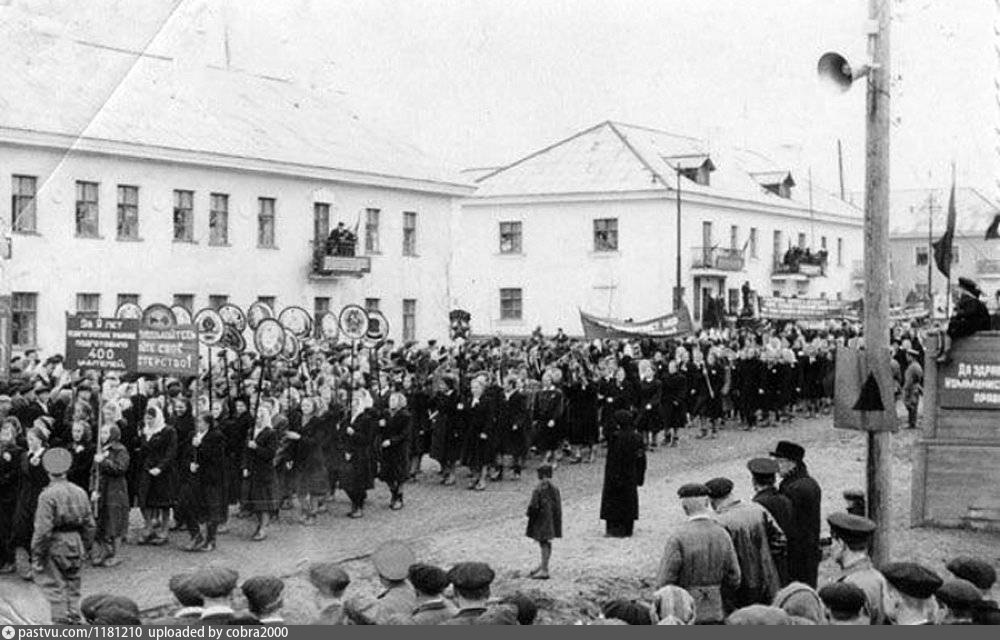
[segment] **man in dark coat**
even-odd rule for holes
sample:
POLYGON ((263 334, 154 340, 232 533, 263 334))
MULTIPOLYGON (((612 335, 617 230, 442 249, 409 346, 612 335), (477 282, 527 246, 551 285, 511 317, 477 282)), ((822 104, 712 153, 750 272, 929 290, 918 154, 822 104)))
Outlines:
MULTIPOLYGON (((776 476, 779 470, 778 464, 775 460, 768 458, 758 458, 750 461, 747 466, 752 475, 752 483, 755 494, 753 500, 765 508, 773 517, 787 537, 789 531, 794 530, 794 518, 793 507, 790 499, 778 491, 775 486, 776 476)), ((785 587, 789 582, 787 556, 787 552, 774 558, 780 581, 780 586, 785 587)))
POLYGON ((958 298, 954 315, 950 319, 946 334, 953 339, 965 337, 980 331, 986 331, 990 329, 991 323, 989 313, 986 306, 980 299, 982 292, 976 283, 968 278, 960 277, 958 281, 958 298))
POLYGON ((800 445, 787 441, 780 441, 772 455, 777 461, 782 478, 779 489, 782 494, 788 497, 792 504, 795 524, 786 533, 788 540, 788 556, 789 576, 792 581, 799 581, 815 588, 817 583, 818 566, 821 559, 820 536, 820 518, 821 490, 817 482, 809 476, 804 460, 805 451, 800 445))
POLYGON ((645 446, 641 435, 635 431, 631 412, 619 409, 615 414, 615 421, 618 427, 617 431, 606 434, 608 445, 602 494, 600 515, 601 519, 606 521, 606 535, 610 537, 628 537, 632 535, 635 521, 639 516, 638 487, 643 485, 646 468, 645 446))

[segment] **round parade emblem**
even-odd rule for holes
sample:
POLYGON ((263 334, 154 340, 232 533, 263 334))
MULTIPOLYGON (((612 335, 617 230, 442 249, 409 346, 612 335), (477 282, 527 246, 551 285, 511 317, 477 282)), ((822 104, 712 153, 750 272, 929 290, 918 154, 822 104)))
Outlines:
POLYGON ((241 332, 233 325, 224 324, 224 329, 222 337, 220 341, 220 346, 242 353, 246 350, 247 343, 241 332))
POLYGON ((325 338, 332 341, 338 338, 340 331, 340 327, 339 320, 336 314, 331 311, 327 311, 320 319, 320 326, 322 334, 325 338))
POLYGON ((206 346, 212 346, 219 344, 223 337, 226 327, 219 313, 211 308, 204 308, 197 312, 194 317, 193 322, 198 333, 199 341, 206 346))
POLYGON ((339 323, 341 332, 348 338, 352 340, 359 340, 366 336, 368 325, 368 315, 364 308, 357 305, 347 305, 342 310, 339 317, 339 323))
POLYGON ((312 319, 307 311, 301 307, 295 306, 291 306, 282 310, 278 317, 279 322, 286 328, 290 330, 297 338, 304 339, 309 337, 312 333, 313 323, 312 319))
POLYGON ((366 338, 371 341, 376 343, 382 341, 388 336, 389 330, 389 326, 388 321, 383 313, 376 310, 367 313, 368 319, 366 334, 366 338))
POLYGON ((267 304, 260 302, 254 302, 248 309, 246 316, 249 327, 255 330, 262 320, 273 318, 274 316, 272 309, 267 304))
POLYGON ((155 303, 148 306, 144 311, 141 319, 144 326, 152 328, 167 328, 175 326, 177 324, 175 316, 169 307, 164 304, 159 303, 155 303))
POLYGON ((282 357, 289 361, 296 361, 298 358, 301 351, 301 342, 297 336, 289 329, 285 327, 285 333, 282 357))
POLYGON ((242 310, 237 306, 230 303, 226 303, 219 307, 218 311, 224 322, 229 325, 233 326, 241 333, 246 329, 247 325, 246 317, 242 310))
POLYGON ((171 309, 178 325, 189 325, 193 323, 193 319, 191 314, 186 307, 179 305, 173 305, 171 309))
POLYGON ((285 330, 279 322, 272 318, 263 318, 254 330, 254 342, 257 352, 263 357, 273 358, 279 355, 283 352, 285 339, 285 330))
POLYGON ((137 303, 127 302, 119 306, 114 316, 118 319, 141 319, 143 316, 143 310, 137 303))

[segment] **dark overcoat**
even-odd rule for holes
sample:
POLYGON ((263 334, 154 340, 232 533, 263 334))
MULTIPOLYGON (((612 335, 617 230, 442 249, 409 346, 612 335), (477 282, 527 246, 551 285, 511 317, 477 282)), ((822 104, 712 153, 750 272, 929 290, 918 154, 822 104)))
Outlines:
POLYGON ((174 506, 177 493, 176 460, 178 444, 177 435, 173 428, 168 426, 149 437, 143 437, 141 449, 142 463, 138 481, 138 504, 141 508, 152 509, 167 509, 174 506), (155 477, 148 472, 155 467, 161 472, 155 477))
POLYGON ((412 424, 412 416, 407 409, 403 408, 380 419, 379 424, 378 449, 379 457, 379 479, 389 484, 398 484, 403 482, 409 477, 409 458, 412 424), (382 447, 384 441, 390 442, 388 446, 382 447))
POLYGON ((642 436, 632 429, 613 432, 608 435, 608 447, 601 499, 600 519, 613 523, 634 522, 639 516, 638 486, 643 486, 646 468, 645 448, 642 436))
POLYGON ((224 522, 228 515, 228 503, 226 491, 226 440, 224 435, 216 426, 206 432, 198 446, 194 447, 193 459, 199 465, 194 475, 195 479, 196 516, 198 521, 218 524, 224 522))
POLYGON ((103 450, 106 457, 98 464, 100 479, 97 525, 97 535, 99 539, 106 540, 125 536, 127 532, 130 503, 128 484, 128 476, 131 462, 128 450, 121 442, 110 442, 105 445, 103 450))
POLYGON ((819 563, 821 559, 820 534, 820 520, 821 490, 817 482, 809 476, 804 463, 800 463, 799 467, 783 479, 778 490, 791 500, 794 525, 786 534, 788 541, 788 555, 789 576, 791 580, 803 582, 811 587, 816 588, 819 563))
POLYGON ((527 510, 528 522, 526 532, 526 536, 540 542, 545 542, 562 537, 562 520, 561 497, 559 490, 547 479, 542 481, 534 488, 527 510))
POLYGON ((261 430, 251 440, 256 443, 256 448, 249 448, 248 443, 244 445, 244 465, 247 489, 245 507, 249 510, 256 513, 271 513, 278 509, 280 497, 278 491, 276 470, 274 466, 274 461, 279 443, 278 433, 273 429, 269 427, 261 430))

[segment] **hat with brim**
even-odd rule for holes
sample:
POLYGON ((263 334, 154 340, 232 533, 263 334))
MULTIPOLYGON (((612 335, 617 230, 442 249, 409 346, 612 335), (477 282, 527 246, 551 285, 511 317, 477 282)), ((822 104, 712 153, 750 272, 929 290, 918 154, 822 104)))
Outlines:
POLYGON ((965 277, 958 277, 958 285, 961 289, 978 298, 982 295, 982 291, 974 281, 965 277))
POLYGON ((805 451, 803 447, 795 443, 788 441, 779 441, 775 449, 770 455, 773 457, 785 459, 797 462, 801 462, 804 458, 805 451))

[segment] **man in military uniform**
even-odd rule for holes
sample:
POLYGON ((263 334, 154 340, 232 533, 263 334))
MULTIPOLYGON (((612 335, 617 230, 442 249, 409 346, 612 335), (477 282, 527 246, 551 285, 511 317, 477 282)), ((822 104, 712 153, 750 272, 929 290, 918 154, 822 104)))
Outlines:
POLYGON ((379 576, 383 591, 374 600, 349 602, 346 610, 351 620, 357 624, 366 624, 385 625, 395 616, 411 614, 416 605, 416 596, 411 585, 407 581, 409 569, 416 561, 415 554, 409 546, 400 541, 388 541, 377 548, 372 555, 372 561, 379 576))
POLYGON ((487 612, 487 602, 490 597, 490 589, 495 576, 493 569, 487 564, 480 562, 462 562, 452 567, 448 574, 448 578, 453 585, 458 611, 451 619, 441 624, 448 625, 471 625, 476 624, 478 619, 487 612))
POLYGON ((685 484, 677 492, 688 520, 672 531, 667 540, 654 585, 655 590, 667 585, 675 585, 685 589, 694 597, 696 606, 696 619, 700 624, 723 623, 726 613, 722 599, 722 588, 736 590, 741 584, 741 572, 738 558, 730 534, 714 519, 709 501, 709 489, 701 484, 685 484))
POLYGON ((43 453, 42 464, 50 479, 50 483, 39 495, 35 517, 31 551, 34 564, 35 581, 47 596, 51 606, 53 623, 73 624, 79 621, 80 575, 83 559, 89 555, 94 539, 96 528, 88 496, 83 489, 67 481, 66 475, 72 463, 72 455, 66 449, 54 448, 43 453))
POLYGON ((866 598, 866 606, 870 625, 881 625, 886 623, 885 616, 887 589, 886 579, 873 565, 868 552, 871 539, 877 527, 876 523, 863 517, 838 511, 827 518, 834 544, 831 555, 842 572, 835 578, 835 582, 847 582, 856 585, 864 591, 866 598))
POLYGON ((932 570, 912 562, 898 562, 889 564, 882 568, 882 572, 889 585, 885 614, 888 620, 895 625, 930 625, 936 622, 938 608, 933 596, 944 583, 932 570))
POLYGON ((785 532, 788 539, 788 561, 790 580, 802 582, 814 588, 817 584, 818 568, 822 554, 819 541, 820 535, 820 519, 821 491, 817 482, 810 477, 804 459, 805 451, 800 445, 787 441, 780 441, 771 456, 777 461, 782 480, 778 490, 784 495, 788 497, 793 506, 794 526, 785 532))
POLYGON ((792 530, 794 526, 793 506, 789 498, 779 492, 775 485, 779 467, 778 463, 770 458, 757 458, 749 461, 747 466, 752 476, 752 485, 755 492, 753 501, 764 507, 773 517, 786 536, 786 548, 784 553, 774 558, 780 581, 780 586, 786 586, 790 581, 788 572, 787 551, 787 542, 788 532, 792 530))

